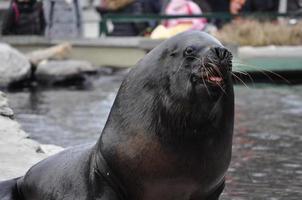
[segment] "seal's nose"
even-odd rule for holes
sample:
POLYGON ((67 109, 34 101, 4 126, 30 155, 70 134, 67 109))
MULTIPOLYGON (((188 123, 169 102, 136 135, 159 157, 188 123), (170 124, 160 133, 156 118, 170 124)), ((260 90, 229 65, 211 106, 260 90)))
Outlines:
POLYGON ((232 56, 231 52, 226 49, 227 48, 221 47, 215 47, 211 48, 211 49, 218 59, 222 61, 223 60, 230 59, 232 56))
POLYGON ((217 65, 223 68, 227 68, 230 69, 232 65, 232 53, 224 47, 217 46, 215 47, 211 47, 208 52, 207 59, 208 57, 208 61, 213 62, 217 65))

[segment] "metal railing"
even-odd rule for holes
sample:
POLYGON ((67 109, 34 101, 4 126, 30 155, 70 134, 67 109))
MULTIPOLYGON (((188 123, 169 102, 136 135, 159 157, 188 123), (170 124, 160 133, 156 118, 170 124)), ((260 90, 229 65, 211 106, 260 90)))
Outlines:
MULTIPOLYGON (((281 17, 302 18, 302 11, 285 13, 267 12, 260 12, 246 13, 242 13, 235 15, 229 13, 221 12, 206 13, 199 15, 166 15, 144 14, 137 15, 127 14, 103 14, 100 21, 90 20, 86 20, 81 23, 99 23, 99 29, 100 35, 108 35, 109 31, 108 30, 108 22, 116 22, 125 23, 134 22, 138 23, 141 22, 156 21, 158 22, 162 20, 172 19, 187 18, 205 18, 209 20, 213 20, 217 19, 227 21, 240 17, 246 18, 267 19, 275 19, 281 17)), ((1 10, 0 15, 0 31, 1 29, 1 23, 3 19, 4 11, 5 10, 1 10)))
POLYGON ((242 13, 235 15, 233 15, 229 13, 220 12, 216 12, 214 13, 206 13, 199 15, 165 15, 143 14, 139 15, 123 14, 106 14, 102 16, 100 23, 100 34, 104 34, 107 35, 108 33, 108 29, 107 25, 108 21, 115 22, 125 23, 134 22, 140 22, 157 21, 170 19, 189 18, 205 18, 211 20, 215 19, 226 20, 231 20, 235 18, 242 17, 246 18, 267 19, 274 19, 278 17, 290 17, 301 18, 302 16, 302 12, 280 13, 272 12, 274 13, 268 12, 264 12, 242 13))

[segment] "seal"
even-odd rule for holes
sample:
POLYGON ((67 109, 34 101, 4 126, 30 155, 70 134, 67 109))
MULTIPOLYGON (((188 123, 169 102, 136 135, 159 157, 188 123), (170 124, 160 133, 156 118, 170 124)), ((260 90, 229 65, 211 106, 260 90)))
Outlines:
POLYGON ((230 162, 234 119, 234 97, 231 71, 232 67, 232 55, 220 42, 213 37, 205 33, 197 31, 188 31, 165 41, 148 53, 129 73, 122 83, 119 90, 100 138, 96 144, 80 146, 63 151, 40 162, 34 166, 22 177, 0 183, 0 199, 15 200, 43 199, 48 200, 70 199, 133 200, 211 200, 218 199, 223 190, 225 175, 230 162))

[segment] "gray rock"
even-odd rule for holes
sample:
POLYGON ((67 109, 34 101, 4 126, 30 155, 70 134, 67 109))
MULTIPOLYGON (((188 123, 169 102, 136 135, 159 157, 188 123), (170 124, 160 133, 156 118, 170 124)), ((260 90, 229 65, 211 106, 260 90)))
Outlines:
POLYGON ((3 92, 0 91, 0 115, 5 116, 11 118, 13 118, 14 114, 12 109, 8 107, 8 104, 6 96, 3 92))
POLYGON ((21 81, 29 77, 31 70, 31 66, 27 58, 15 49, 10 46, 6 44, 0 43, 0 87, 6 87, 15 82, 21 81))
POLYGON ((40 82, 48 84, 53 84, 62 83, 70 81, 84 81, 85 79, 85 74, 89 74, 94 73, 97 71, 89 62, 83 61, 69 60, 65 60, 67 61, 48 61, 40 63, 37 68, 35 75, 37 80, 40 82))

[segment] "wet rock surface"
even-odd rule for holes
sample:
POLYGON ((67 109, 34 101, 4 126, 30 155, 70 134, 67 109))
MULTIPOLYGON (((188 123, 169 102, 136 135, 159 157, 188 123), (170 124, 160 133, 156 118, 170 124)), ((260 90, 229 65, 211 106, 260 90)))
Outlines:
POLYGON ((6 96, 0 90, 0 155, 0 181, 3 180, 20 176, 24 175, 27 170, 34 164, 52 154, 56 153, 63 148, 53 145, 41 145, 37 142, 28 138, 28 134, 23 131, 19 123, 11 118, 13 117, 13 112, 8 106, 6 96), (39 151, 40 148, 43 151, 39 151))
POLYGON ((22 54, 15 49, 8 45, 3 43, 0 43, 0 87, 4 88, 9 86, 10 84, 21 81, 25 79, 29 78, 31 71, 31 66, 27 58, 22 54))
POLYGON ((86 75, 91 74, 95 74, 98 70, 90 64, 90 63, 86 61, 72 60, 63 60, 61 61, 49 61, 43 62, 38 65, 36 70, 35 73, 35 77, 38 82, 47 85, 55 85, 59 84, 64 85, 64 84, 68 85, 68 83, 73 83, 71 84, 84 82, 86 79, 86 75))

